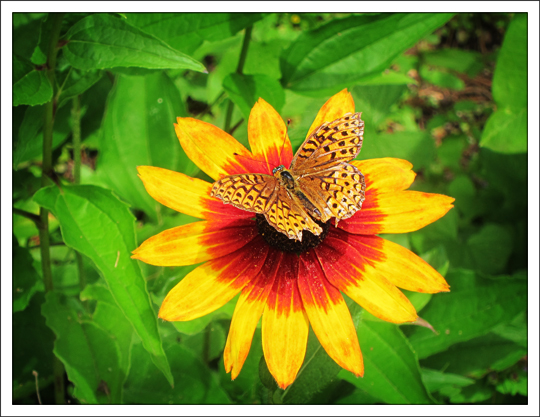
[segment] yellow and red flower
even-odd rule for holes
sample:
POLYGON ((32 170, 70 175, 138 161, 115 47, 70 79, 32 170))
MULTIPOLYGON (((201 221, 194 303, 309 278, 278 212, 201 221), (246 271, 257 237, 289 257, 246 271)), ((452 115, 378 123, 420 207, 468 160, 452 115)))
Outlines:
MULTIPOLYGON (((167 321, 183 321, 195 319, 216 310, 241 293, 235 309, 224 353, 225 369, 236 379, 246 359, 258 321, 262 317, 262 345, 268 368, 282 389, 293 382, 304 360, 309 324, 327 353, 341 366, 358 376, 364 375, 363 361, 355 329, 341 291, 379 319, 395 323, 413 322, 418 318, 415 309, 399 288, 418 292, 433 293, 450 290, 444 278, 428 264, 406 248, 377 236, 381 233, 404 233, 418 230, 445 215, 452 207, 453 197, 406 190, 413 182, 415 175, 409 162, 392 157, 352 162, 365 175, 366 193, 362 209, 349 219, 340 221, 337 227, 331 226, 313 247, 297 252, 274 245, 262 231, 253 213, 241 210, 210 196, 211 183, 169 170, 147 166, 138 167, 139 175, 150 195, 159 202, 177 211, 202 219, 198 222, 169 229, 147 240, 133 252, 133 258, 158 266, 180 266, 205 262, 190 273, 167 294, 158 316, 167 321)), ((251 111, 248 124, 248 136, 251 152, 220 128, 192 118, 178 118, 175 130, 185 152, 200 168, 215 180, 234 174, 249 173, 272 173, 273 168, 282 164, 289 167, 293 156, 291 144, 286 135, 286 126, 277 112, 260 98, 251 111)), ((323 104, 307 135, 320 125, 354 111, 353 97, 345 89, 323 104)))

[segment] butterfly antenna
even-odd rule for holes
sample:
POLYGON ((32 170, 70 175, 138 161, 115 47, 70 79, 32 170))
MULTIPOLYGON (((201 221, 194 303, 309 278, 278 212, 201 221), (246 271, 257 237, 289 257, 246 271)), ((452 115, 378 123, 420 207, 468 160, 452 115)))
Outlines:
POLYGON ((250 158, 246 156, 238 154, 239 153, 234 152, 233 155, 237 157, 246 159, 252 161, 256 162, 257 163, 265 166, 266 168, 266 161, 263 161, 265 162, 256 159, 250 158))

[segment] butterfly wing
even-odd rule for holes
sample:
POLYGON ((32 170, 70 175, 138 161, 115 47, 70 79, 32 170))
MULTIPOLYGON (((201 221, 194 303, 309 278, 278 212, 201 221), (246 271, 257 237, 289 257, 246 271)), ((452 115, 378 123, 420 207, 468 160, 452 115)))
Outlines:
POLYGON ((302 230, 308 230, 315 235, 322 233, 322 228, 316 223, 312 219, 304 210, 301 204, 293 194, 292 196, 286 188, 280 187, 277 191, 277 196, 270 205, 267 212, 265 213, 265 217, 270 225, 271 225, 278 231, 285 234, 291 239, 302 240, 302 230))
POLYGON ((361 113, 348 113, 344 117, 323 124, 312 133, 305 141, 299 149, 294 157, 290 168, 294 175, 301 176, 307 174, 312 174, 317 171, 324 171, 344 162, 348 162, 356 157, 360 151, 363 142, 364 122, 360 119, 361 113))
POLYGON ((215 182, 212 187, 211 195, 220 198, 223 202, 244 210, 262 214, 267 211, 276 198, 279 185, 278 181, 274 176, 263 174, 240 174, 225 177, 220 180, 215 182))
POLYGON ((335 217, 337 221, 349 218, 361 209, 365 196, 365 183, 363 174, 354 165, 346 163, 342 163, 334 168, 301 177, 297 179, 299 187, 309 200, 319 209, 321 221, 325 222, 332 217, 335 217))

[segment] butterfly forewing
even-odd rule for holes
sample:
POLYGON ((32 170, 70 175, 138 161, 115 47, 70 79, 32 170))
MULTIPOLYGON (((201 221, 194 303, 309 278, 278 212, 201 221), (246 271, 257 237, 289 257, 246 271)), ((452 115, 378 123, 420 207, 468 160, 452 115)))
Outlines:
POLYGON ((262 174, 240 174, 226 177, 214 183, 212 188, 211 195, 219 198, 224 202, 244 210, 257 213, 264 213, 275 199, 277 194, 278 186, 278 180, 273 176, 262 174))
POLYGON ((315 130, 306 140, 295 155, 290 168, 294 175, 300 176, 328 169, 342 162, 348 162, 356 157, 360 151, 363 139, 364 123, 360 118, 361 113, 350 113, 341 118, 325 123, 315 130))

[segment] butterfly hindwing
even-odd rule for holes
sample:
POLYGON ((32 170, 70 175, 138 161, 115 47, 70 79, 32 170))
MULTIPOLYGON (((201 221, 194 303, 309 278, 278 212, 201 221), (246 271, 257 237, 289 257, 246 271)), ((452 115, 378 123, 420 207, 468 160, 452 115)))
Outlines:
POLYGON ((278 185, 278 181, 274 176, 263 174, 240 174, 226 177, 214 183, 212 188, 211 195, 220 198, 223 202, 244 210, 261 214, 265 212, 276 197, 278 185))

